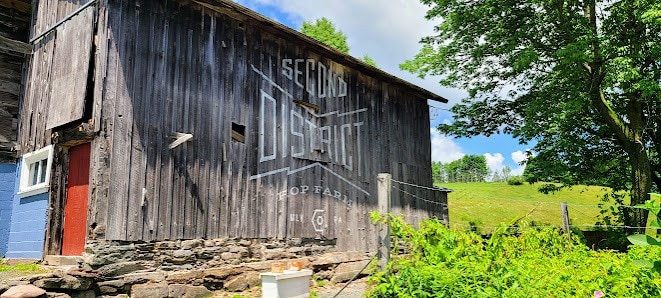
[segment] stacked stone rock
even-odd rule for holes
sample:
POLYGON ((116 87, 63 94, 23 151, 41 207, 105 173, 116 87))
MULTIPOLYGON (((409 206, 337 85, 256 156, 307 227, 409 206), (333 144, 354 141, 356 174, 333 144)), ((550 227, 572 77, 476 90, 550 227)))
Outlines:
POLYGON ((0 293, 7 291, 12 286, 30 284, 47 291, 48 297, 124 297, 128 294, 132 297, 203 297, 216 290, 239 292, 261 284, 259 274, 270 270, 272 263, 287 260, 300 261, 303 268, 312 269, 317 279, 324 279, 333 282, 343 282, 349 280, 361 270, 369 260, 369 256, 361 252, 332 252, 334 245, 323 241, 291 240, 254 240, 219 239, 211 240, 168 241, 149 243, 97 242, 89 247, 79 267, 66 270, 56 270, 51 273, 27 277, 12 281, 0 282, 0 293))
POLYGON ((93 286, 98 275, 95 271, 78 268, 71 268, 67 270, 55 270, 51 273, 29 276, 0 282, 0 297, 4 298, 13 297, 77 297, 84 298, 97 296, 93 286))

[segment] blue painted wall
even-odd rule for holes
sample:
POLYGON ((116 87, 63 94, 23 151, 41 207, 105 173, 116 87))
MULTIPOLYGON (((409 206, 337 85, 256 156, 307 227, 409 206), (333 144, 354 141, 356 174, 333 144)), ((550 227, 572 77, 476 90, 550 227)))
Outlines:
MULTIPOLYGON (((43 251, 48 203, 48 192, 42 194, 21 198, 16 195, 13 196, 11 221, 7 250, 5 258, 17 258, 40 259, 43 257, 43 251)), ((18 179, 16 179, 14 194, 18 192, 18 179)), ((20 165, 17 172, 20 172, 20 165)))
POLYGON ((15 192, 16 181, 17 177, 16 172, 16 164, 0 164, 0 257, 4 257, 7 251, 12 205, 15 192))

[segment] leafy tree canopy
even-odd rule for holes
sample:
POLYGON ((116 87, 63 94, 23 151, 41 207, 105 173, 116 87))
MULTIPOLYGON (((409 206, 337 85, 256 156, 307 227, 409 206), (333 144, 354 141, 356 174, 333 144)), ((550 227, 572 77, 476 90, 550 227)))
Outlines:
MULTIPOLYGON (((467 89, 470 96, 452 108, 456 122, 438 126, 441 132, 463 137, 501 133, 511 133, 523 142, 537 140, 535 164, 545 170, 550 167, 559 174, 571 173, 575 178, 567 182, 574 183, 586 180, 609 180, 598 178, 609 173, 625 179, 622 187, 631 189, 631 205, 646 201, 653 184, 661 187, 661 98, 661 4, 658 0, 588 1, 564 0, 495 0, 475 1, 453 0, 420 0, 430 7, 426 18, 439 21, 435 35, 422 39, 423 48, 414 58, 402 64, 402 68, 423 77, 427 75, 443 75, 442 85, 467 89)), ((633 224, 645 226, 646 212, 634 211, 633 224)))
POLYGON ((305 21, 302 24, 300 31, 304 34, 325 44, 345 54, 348 54, 350 49, 347 43, 347 36, 341 31, 336 29, 335 25, 331 21, 324 17, 316 20, 314 23, 305 21))
MULTIPOLYGON (((338 30, 332 22, 323 16, 322 18, 316 20, 314 23, 305 21, 303 23, 300 31, 304 34, 329 46, 345 54, 349 54, 350 48, 348 45, 346 36, 342 31, 338 30)), ((367 54, 365 54, 360 60, 373 67, 379 68, 374 59, 367 54)))
POLYGON ((374 67, 379 68, 377 64, 376 65, 376 61, 367 54, 366 54, 359 60, 361 60, 367 64, 374 67))
POLYGON ((444 166, 441 162, 432 162, 431 166, 432 172, 432 179, 433 183, 439 183, 446 182, 446 175, 445 171, 444 166))
POLYGON ((466 155, 460 159, 450 162, 444 165, 444 169, 447 177, 448 182, 484 182, 489 173, 485 156, 479 155, 466 155))

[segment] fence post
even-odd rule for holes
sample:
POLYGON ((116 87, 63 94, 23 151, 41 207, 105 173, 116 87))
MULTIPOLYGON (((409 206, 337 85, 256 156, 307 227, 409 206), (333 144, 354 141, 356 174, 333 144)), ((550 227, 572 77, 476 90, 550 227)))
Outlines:
MULTIPOLYGON (((378 201, 379 213, 387 216, 391 211, 391 174, 387 173, 379 173, 377 177, 378 201)), ((386 222, 380 225, 379 234, 379 249, 378 253, 379 259, 379 270, 385 270, 385 269, 390 257, 390 221, 388 217, 386 222)))
POLYGON ((566 202, 562 202, 561 205, 561 209, 563 222, 563 226, 566 233, 569 238, 571 237, 570 234, 571 233, 570 228, 569 218, 568 211, 568 206, 566 202))

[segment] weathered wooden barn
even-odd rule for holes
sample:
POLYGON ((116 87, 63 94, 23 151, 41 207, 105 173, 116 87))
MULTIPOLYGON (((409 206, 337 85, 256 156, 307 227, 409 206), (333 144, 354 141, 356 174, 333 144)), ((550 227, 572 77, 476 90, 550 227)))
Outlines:
MULTIPOLYGON (((47 223, 42 231, 21 231, 25 233, 42 233, 45 255, 79 255, 109 241, 149 243, 181 239, 247 238, 252 239, 318 239, 331 242, 339 250, 372 251, 377 245, 377 228, 370 223, 369 212, 377 208, 376 173, 391 172, 394 179, 431 187, 428 99, 446 102, 443 98, 320 44, 298 32, 263 17, 229 0, 41 0, 33 2, 31 35, 32 51, 26 73, 20 112, 18 140, 21 158, 19 199, 29 204, 32 187, 47 186, 47 223)), ((443 208, 415 197, 435 197, 430 190, 409 187, 404 194, 394 196, 395 211, 419 218, 431 215, 442 216, 443 208)), ((31 216, 45 211, 34 207, 20 216, 31 216)))
POLYGON ((4 256, 7 250, 7 246, 11 221, 10 221, 15 192, 17 163, 17 135, 19 112, 19 96, 21 88, 22 69, 27 56, 31 51, 31 47, 27 44, 28 40, 31 16, 30 0, 0 0, 0 257, 4 256))

